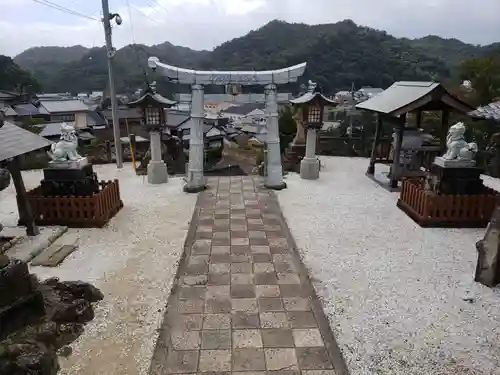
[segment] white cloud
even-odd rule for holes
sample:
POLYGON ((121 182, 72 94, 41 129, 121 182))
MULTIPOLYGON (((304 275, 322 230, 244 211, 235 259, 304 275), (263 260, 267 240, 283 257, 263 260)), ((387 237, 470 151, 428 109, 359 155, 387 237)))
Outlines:
MULTIPOLYGON (((319 23, 328 23, 350 18, 359 24, 385 30, 397 36, 419 37, 435 33, 445 37, 455 37, 472 43, 490 43, 498 40, 500 35, 500 2, 496 0, 482 0, 478 3, 467 0, 360 0, 352 1, 332 0, 156 0, 162 7, 153 7, 154 0, 129 0, 131 4, 132 24, 136 43, 157 44, 165 41, 198 49, 210 49, 227 40, 243 35, 273 19, 282 19, 290 22, 319 23)), ((14 55, 31 46, 44 45, 73 45, 100 46, 105 42, 101 23, 63 14, 26 0, 0 0, 0 7, 4 10, 0 15, 0 54, 14 55)), ((111 0, 112 11, 120 13, 124 21, 120 27, 114 27, 114 44, 119 47, 133 42, 126 0, 111 0)), ((51 0, 56 3, 89 15, 98 15, 98 5, 82 0, 51 0)))

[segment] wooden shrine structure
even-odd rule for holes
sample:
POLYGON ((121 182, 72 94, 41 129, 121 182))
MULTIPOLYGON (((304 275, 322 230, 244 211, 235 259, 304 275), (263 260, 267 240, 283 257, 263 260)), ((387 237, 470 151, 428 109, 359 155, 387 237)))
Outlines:
POLYGON ((416 113, 416 127, 421 128, 422 113, 430 111, 441 111, 441 127, 439 135, 440 141, 440 146, 429 146, 429 151, 422 147, 421 152, 431 151, 435 154, 446 150, 446 136, 448 129, 450 112, 455 112, 466 114, 474 109, 459 99, 448 91, 442 84, 435 82, 409 82, 401 81, 395 83, 383 92, 362 103, 357 104, 356 108, 372 112, 378 114, 376 128, 367 175, 374 179, 375 173, 375 163, 392 164, 388 189, 396 189, 401 178, 405 177, 405 172, 400 165, 400 157, 404 131, 408 129, 406 127, 407 113, 416 113), (395 127, 395 141, 393 145, 392 160, 378 157, 377 152, 384 122, 391 124, 395 127))
POLYGON ((38 235, 39 231, 36 225, 31 205, 30 205, 21 172, 21 167, 20 156, 50 146, 52 142, 38 135, 5 121, 0 118, 0 166, 8 169, 10 173, 16 190, 16 194, 19 216, 19 222, 26 225, 27 235, 32 236, 38 235))

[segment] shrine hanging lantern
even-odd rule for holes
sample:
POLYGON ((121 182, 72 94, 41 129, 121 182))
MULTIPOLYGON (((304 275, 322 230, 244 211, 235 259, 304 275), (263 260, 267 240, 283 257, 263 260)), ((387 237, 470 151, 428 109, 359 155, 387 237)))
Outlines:
POLYGON ((165 108, 169 108, 176 104, 176 102, 164 97, 161 95, 155 92, 154 88, 149 84, 142 96, 137 100, 127 103, 128 107, 139 108, 141 112, 143 125, 150 131, 158 131, 162 129, 166 126, 165 108))
POLYGON ((297 98, 290 100, 290 103, 300 109, 301 115, 300 119, 304 127, 314 129, 320 129, 323 124, 324 112, 325 106, 334 106, 338 104, 334 101, 329 99, 316 90, 316 84, 310 81, 309 82, 308 92, 297 98))
POLYGON ((159 126, 164 123, 163 112, 163 108, 158 107, 158 106, 151 104, 149 104, 144 107, 143 111, 144 115, 144 124, 148 127, 155 127, 159 126))

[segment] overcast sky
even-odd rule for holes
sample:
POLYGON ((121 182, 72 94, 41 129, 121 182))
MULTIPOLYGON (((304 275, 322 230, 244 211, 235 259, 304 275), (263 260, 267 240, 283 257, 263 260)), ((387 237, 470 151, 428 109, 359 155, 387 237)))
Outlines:
MULTIPOLYGON (((197 49, 211 49, 225 41, 245 34, 274 19, 312 24, 337 22, 349 18, 359 24, 385 30, 396 36, 417 37, 434 34, 446 37, 454 37, 474 44, 485 44, 500 41, 500 0, 275 0, 128 0, 129 8, 126 0, 110 0, 111 11, 120 13, 123 19, 123 25, 114 28, 113 38, 115 46, 119 47, 134 42, 148 44, 157 44, 165 41, 197 49)), ((67 46, 79 44, 91 47, 104 45, 104 36, 100 22, 101 0, 36 0, 50 2, 78 12, 95 20, 67 14, 31 0, 0 0, 0 54, 13 56, 32 46, 49 45, 67 46)))

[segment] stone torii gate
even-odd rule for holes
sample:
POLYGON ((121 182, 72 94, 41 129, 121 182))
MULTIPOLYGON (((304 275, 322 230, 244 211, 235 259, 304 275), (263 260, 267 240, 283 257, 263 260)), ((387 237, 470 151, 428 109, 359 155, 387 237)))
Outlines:
POLYGON ((277 85, 295 82, 305 72, 306 62, 283 69, 264 71, 200 71, 181 68, 162 63, 155 57, 149 57, 148 66, 152 69, 158 71, 174 83, 191 85, 192 92, 191 103, 191 118, 189 160, 187 182, 184 191, 189 192, 198 192, 206 188, 205 179, 203 173, 204 144, 203 135, 204 103, 204 85, 260 85, 265 86, 266 98, 267 132, 267 175, 265 184, 267 188, 279 190, 285 188, 286 184, 283 179, 279 139, 278 120, 277 85))

